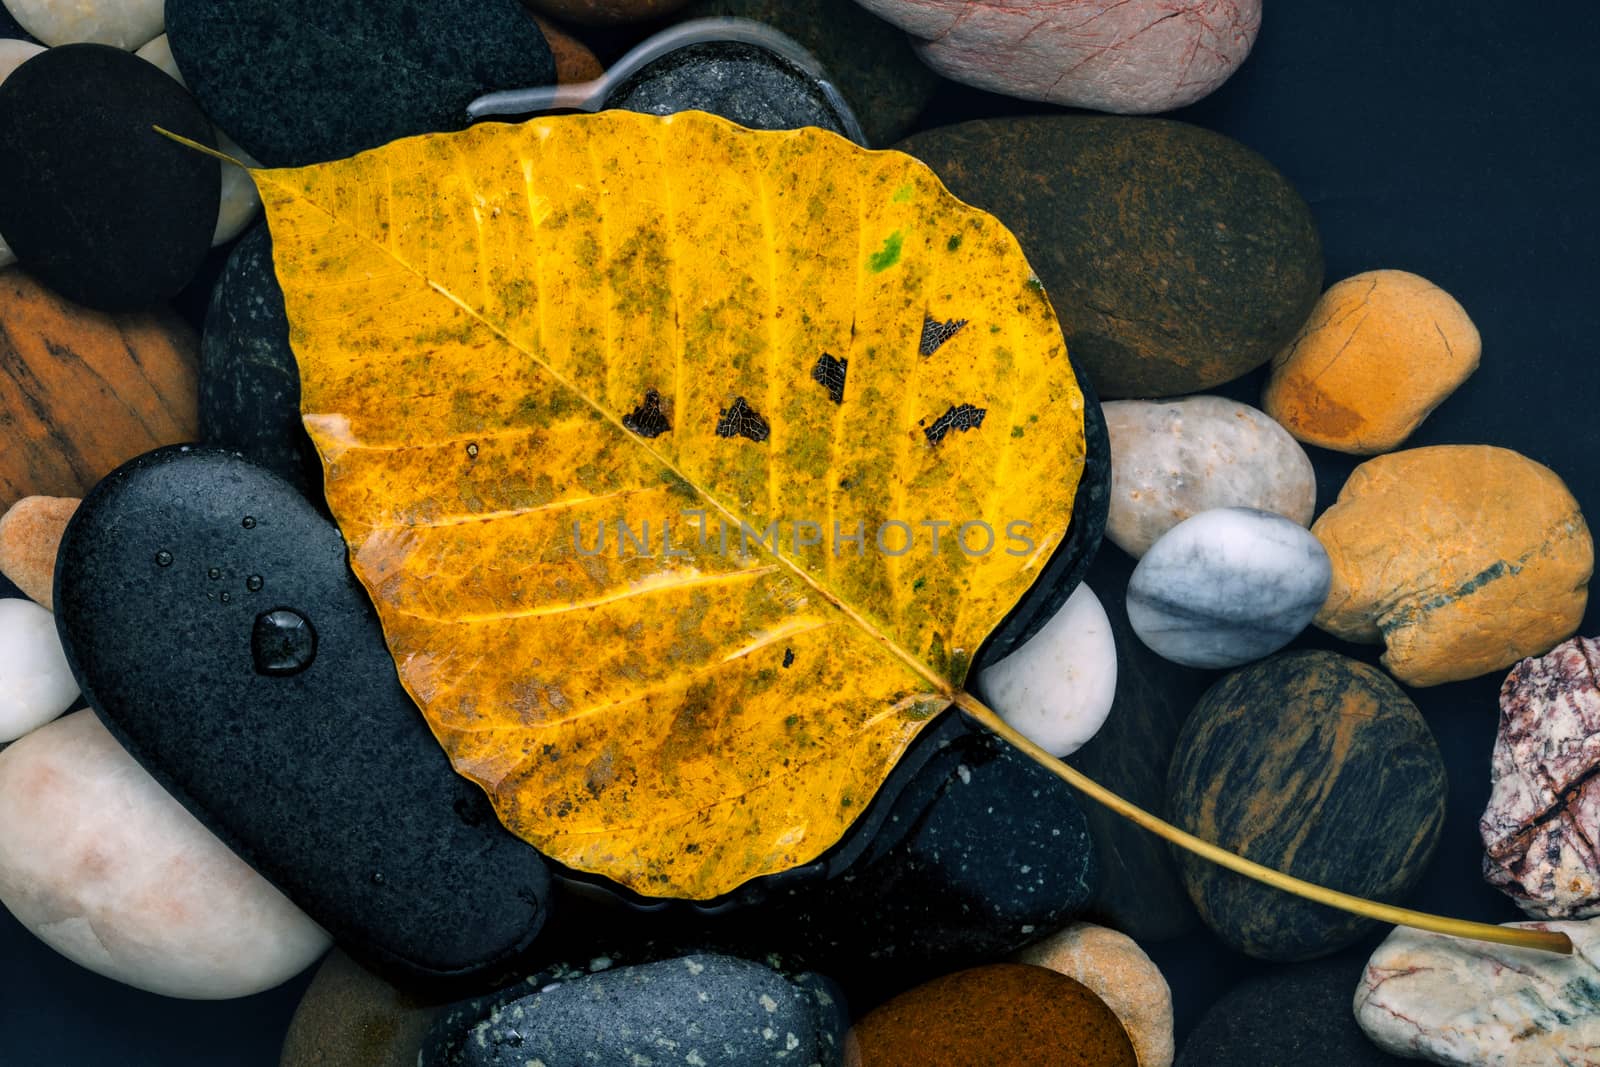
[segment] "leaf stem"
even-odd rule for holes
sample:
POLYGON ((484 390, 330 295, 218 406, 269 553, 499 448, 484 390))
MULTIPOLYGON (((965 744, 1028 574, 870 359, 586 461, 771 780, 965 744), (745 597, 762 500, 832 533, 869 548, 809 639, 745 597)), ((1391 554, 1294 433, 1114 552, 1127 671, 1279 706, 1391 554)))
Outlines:
POLYGON ((153 125, 152 129, 159 134, 177 143, 193 150, 214 158, 222 162, 231 164, 249 172, 252 168, 236 158, 157 125, 153 125))
POLYGON ((1076 789, 1152 833, 1211 862, 1272 887, 1310 901, 1375 920, 1457 937, 1567 955, 1574 951, 1569 937, 1564 933, 1459 920, 1380 903, 1307 882, 1242 857, 1185 832, 1120 797, 1033 743, 971 694, 963 691, 954 696, 955 703, 967 714, 1076 789))

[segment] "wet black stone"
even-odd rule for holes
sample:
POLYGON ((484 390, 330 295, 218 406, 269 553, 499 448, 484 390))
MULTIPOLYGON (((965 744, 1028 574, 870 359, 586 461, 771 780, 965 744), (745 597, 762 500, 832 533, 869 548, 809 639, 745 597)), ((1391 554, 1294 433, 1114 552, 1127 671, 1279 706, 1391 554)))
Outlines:
MULTIPOLYGON (((1095 591, 1108 616, 1117 648, 1118 669, 1116 695, 1105 724, 1093 738, 1065 761, 1097 782, 1149 812, 1166 811, 1166 776, 1181 724, 1215 674, 1171 663, 1148 649, 1128 625, 1124 592, 1136 562, 1120 550, 1109 546, 1097 556, 1084 581, 1095 591)), ((1182 883, 1170 849, 1163 840, 1086 797, 1082 801, 1102 873, 1099 887, 1087 910, 1088 917, 1146 943, 1171 939, 1197 926, 1198 917, 1182 883)))
POLYGON ((1360 958, 1289 968, 1235 987, 1209 1010, 1182 1047, 1174 1067, 1293 1067, 1304 1064, 1325 1064, 1331 1067, 1376 1067, 1417 1062, 1390 1055, 1370 1043, 1355 1021, 1351 1004, 1365 964, 1360 958))
POLYGON ((1085 367, 1106 399, 1196 393, 1240 376, 1275 356, 1304 322, 1321 290, 1323 266, 1320 238, 1310 209, 1288 180, 1266 160, 1225 135, 1170 120, 1123 117, 1052 115, 978 120, 921 132, 894 146, 928 163, 957 197, 994 214, 1015 233, 1060 318, 1070 358, 1085 367))
POLYGON ((202 337, 199 382, 200 435, 205 442, 243 452, 248 458, 293 483, 321 506, 321 466, 300 418, 300 387, 298 366, 290 344, 283 294, 273 266, 271 236, 265 223, 256 225, 237 243, 213 290, 202 337))
POLYGON ((85 696, 118 738, 186 807, 353 953, 399 980, 501 977, 513 969, 541 929, 550 887, 542 856, 499 826, 481 789, 455 773, 395 674, 375 613, 349 569, 340 532, 285 482, 229 452, 168 447, 120 467, 91 491, 67 528, 57 568, 55 598, 62 641, 85 696), (261 613, 286 608, 303 615, 317 633, 316 655, 305 669, 285 677, 257 672, 252 646, 261 613))
POLYGON ((817 126, 846 136, 848 126, 812 76, 783 58, 756 46, 727 41, 694 45, 675 50, 640 70, 607 95, 607 107, 657 115, 667 115, 689 110, 707 111, 754 130, 781 130, 817 126))
POLYGON ((603 959, 584 966, 561 965, 544 970, 501 992, 446 1008, 427 1034, 419 1061, 422 1067, 524 1067, 528 1064, 695 1064, 711 1067, 746 1067, 777 1063, 834 1067, 843 1063, 844 1020, 832 982, 812 973, 790 978, 766 965, 724 955, 704 953, 619 967, 603 959))
POLYGON ((827 880, 787 887, 758 912, 740 912, 722 934, 737 941, 736 921, 745 923, 744 939, 751 946, 774 947, 819 970, 837 976, 859 1008, 939 974, 1000 957, 1067 924, 1091 899, 1099 872, 1084 815, 1070 787, 1002 741, 951 711, 923 731, 909 756, 916 770, 889 800, 870 833, 848 839, 858 851, 827 880))
POLYGON ((518 0, 168 0, 165 15, 168 38, 178 66, 207 113, 245 149, 269 166, 293 166, 340 158, 410 135, 466 128, 466 105, 486 92, 548 84, 555 80, 554 59, 542 33, 518 0))
POLYGON ((200 268, 209 249, 220 198, 220 163, 155 133, 157 125, 209 146, 214 144, 212 126, 187 92, 153 65, 127 52, 106 46, 83 44, 52 48, 28 60, 0 85, 0 230, 22 267, 66 298, 96 309, 115 311, 149 308, 178 294, 200 268))
POLYGON ((870 147, 886 146, 905 134, 932 96, 940 79, 917 57, 906 34, 863 9, 853 0, 718 0, 697 0, 684 10, 683 18, 698 18, 721 15, 743 17, 769 25, 790 36, 819 59, 857 115, 870 147))
POLYGON ((1073 513, 1065 539, 1055 550, 1037 579, 976 652, 969 677, 995 663, 1026 642, 1059 610, 1090 568, 1102 543, 1108 515, 1111 479, 1109 435, 1098 398, 1088 376, 1076 363, 1073 368, 1084 399, 1085 460, 1074 502, 1073 513))

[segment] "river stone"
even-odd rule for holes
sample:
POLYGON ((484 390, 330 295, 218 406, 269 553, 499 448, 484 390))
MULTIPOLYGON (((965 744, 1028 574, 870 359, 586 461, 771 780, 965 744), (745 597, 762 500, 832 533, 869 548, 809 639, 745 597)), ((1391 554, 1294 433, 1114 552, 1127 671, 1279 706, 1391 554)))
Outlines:
POLYGON ((1382 662, 1400 681, 1417 687, 1476 677, 1544 652, 1574 634, 1584 614, 1594 558, 1592 538, 1574 497, 1554 471, 1509 449, 1463 444, 1412 449, 1370 459, 1351 474, 1335 502, 1311 527, 1332 560, 1333 584, 1315 625, 1344 640, 1387 645, 1382 662))
POLYGON ((171 50, 185 79, 209 116, 257 159, 270 166, 294 166, 337 159, 411 135, 466 128, 468 103, 487 92, 554 83, 554 58, 539 29, 517 0, 210 0, 166 0, 166 24, 171 50))
POLYGON ((732 42, 707 42, 676 49, 639 70, 607 94, 606 107, 664 116, 693 109, 715 114, 753 130, 783 130, 815 126, 846 136, 848 127, 843 117, 828 100, 813 77, 784 58, 755 45, 732 42))
POLYGON ((76 498, 33 496, 18 501, 0 517, 0 571, 31 599, 47 610, 53 610, 53 577, 60 540, 68 522, 80 503, 76 498))
POLYGON ((1364 272, 1336 283, 1323 295, 1297 336, 1273 361, 1271 374, 1261 396, 1264 409, 1299 440, 1337 451, 1369 455, 1396 449, 1478 366, 1482 348, 1480 334, 1460 304, 1445 291, 1422 277, 1398 269, 1364 272))
POLYGON ((162 32, 164 0, 4 0, 4 7, 13 19, 44 45, 57 46, 74 43, 94 43, 132 51, 162 32))
POLYGON ((112 315, 87 310, 66 301, 16 267, 0 271, 0 423, 6 427, 0 454, 0 508, 32 495, 79 497, 120 463, 161 445, 194 440, 197 434, 196 395, 196 341, 189 327, 168 311, 112 315))
POLYGON ((526 0, 529 6, 540 13, 584 25, 608 26, 637 21, 656 19, 673 13, 683 6, 686 0, 526 0))
POLYGON ((597 56, 586 44, 564 31, 546 19, 535 16, 535 20, 551 50, 558 84, 567 84, 588 82, 600 78, 604 72, 604 68, 597 56))
POLYGON ((1524 660, 1511 670, 1500 689, 1500 723, 1491 760, 1492 793, 1480 822, 1486 879, 1513 898, 1525 913, 1541 918, 1586 918, 1600 913, 1600 856, 1594 838, 1600 819, 1600 683, 1600 641, 1574 637, 1542 657, 1524 660))
POLYGON ((1201 0, 1175 4, 1168 0, 872 0, 858 0, 863 6, 918 38, 918 51, 931 68, 947 78, 993 92, 1074 107, 1123 113, 1150 113, 1169 110, 1198 101, 1222 84, 1247 57, 1261 22, 1261 0, 1201 0))
POLYGON ((1061 320, 1069 352, 1105 398, 1158 397, 1198 392, 1238 377, 1276 356, 1304 322, 1322 288, 1322 246, 1309 208, 1283 175, 1253 151, 1225 136, 1179 122, 1151 119, 1055 115, 977 120, 917 134, 895 146, 927 162, 957 197, 996 215, 1016 234, 1061 320))
POLYGON ((878 1007, 859 1020, 850 1035, 850 1064, 866 1067, 970 1067, 975 1064, 1004 1064, 1008 1067, 1139 1067, 1133 1046, 1114 1012, 1085 985, 1045 967, 1003 962, 951 974, 919 986, 878 1007))
POLYGON ((976 692, 1013 727, 1056 757, 1065 756, 1085 745, 1102 726, 1111 708, 1117 682, 1117 657, 1115 644, 1104 608, 1089 586, 1080 584, 1063 606, 1037 634, 1009 656, 976 674, 976 692))
POLYGON ((128 53, 104 45, 82 44, 52 48, 27 61, 0 85, 0 229, 19 263, 59 294, 79 304, 110 311, 144 310, 179 293, 197 273, 209 248, 220 197, 220 163, 155 133, 155 125, 213 147, 212 127, 189 94, 154 67, 128 53))
POLYGON ((420 1067, 525 1067, 529 1063, 550 1065, 675 1063, 719 1067, 788 1063, 839 1067, 843 1039, 826 982, 810 975, 794 982, 769 966, 732 956, 700 953, 656 962, 583 971, 571 967, 521 983, 515 997, 502 993, 457 1010, 447 1010, 435 1024, 419 1061, 420 1067))
POLYGON ((90 710, 81 710, 37 730, 0 752, 0 902, 31 932, 74 962, 117 981, 163 995, 195 999, 222 999, 249 995, 277 985, 305 968, 328 948, 328 936, 270 884, 244 864, 176 802, 118 744, 90 710))
POLYGON ((1600 919, 1581 922, 1522 922, 1507 925, 1565 932, 1574 944, 1571 956, 1455 939, 1399 926, 1373 953, 1355 992, 1355 1017, 1362 1030, 1383 1049, 1411 1059, 1477 1067, 1544 1067, 1593 1064, 1600 1040, 1600 919))
POLYGON ((0 745, 13 741, 53 720, 69 709, 78 698, 79 690, 64 655, 51 613, 28 599, 0 597, 0 745))
POLYGON ((1237 666, 1283 648, 1308 626, 1325 600, 1331 579, 1328 557, 1314 536, 1288 518, 1253 509, 1228 507, 1202 512, 1172 527, 1143 555, 1127 586, 1128 619, 1142 642, 1164 657, 1189 666, 1212 668, 1237 666))
POLYGON ((1315 471, 1303 448, 1284 429, 1258 409, 1221 397, 1199 396, 1172 401, 1113 401, 1104 405, 1112 451, 1112 489, 1106 537, 1130 555, 1140 558, 1161 535, 1178 523, 1203 511, 1224 507, 1243 507, 1272 512, 1309 527, 1313 517, 1316 493, 1315 471))
POLYGON ((37 43, 33 37, 16 21, 4 4, 0 2, 0 40, 17 40, 29 43, 37 43))
MULTIPOLYGON (((1311 882, 1370 899, 1396 903, 1421 879, 1436 846, 1444 820, 1446 779, 1442 756, 1420 712, 1391 680, 1372 667, 1328 651, 1286 653, 1226 675, 1203 696, 1180 732, 1168 779, 1169 819, 1179 827, 1252 860, 1311 882)), ((1205 922, 1229 945, 1255 958, 1290 961, 1324 956, 1370 933, 1374 922, 1308 903, 1183 852, 1178 858, 1187 887, 1205 922)))
POLYGON ((337 948, 324 959, 291 1019, 279 1060, 280 1067, 415 1067, 425 1034, 439 1011, 440 1002, 432 997, 396 987, 365 968, 337 948))
POLYGON ((236 245, 214 287, 205 322, 200 351, 199 398, 199 432, 203 441, 237 451, 321 501, 321 463, 301 421, 299 368, 291 346, 283 294, 274 269, 269 228, 264 224, 256 226, 236 245))
POLYGON ((1102 999, 1123 1025, 1133 1045, 1139 1067, 1171 1067, 1174 1056, 1174 1025, 1172 995, 1165 977, 1146 953, 1128 935, 1088 923, 1076 923, 1013 956, 1015 962, 1046 967, 1078 981, 1102 999))
POLYGON ((349 568, 341 533, 288 484, 231 452, 171 447, 142 456, 108 476, 85 498, 64 536, 57 568, 57 617, 67 654, 88 701, 128 749, 212 830, 361 959, 402 979, 483 979, 515 966, 543 925, 549 878, 541 855, 500 827, 481 788, 456 774, 396 675, 374 610, 349 568))
MULTIPOLYGON (((1118 658, 1118 685, 1112 709, 1104 726, 1088 744, 1065 760, 1075 768, 1145 810, 1155 812, 1166 810, 1166 781, 1173 748, 1184 719, 1213 678, 1211 674, 1172 663, 1144 646, 1128 623, 1124 598, 1110 595, 1103 602, 1115 638, 1118 658)), ((1181 881, 1172 852, 1164 841, 1087 797, 1081 801, 1102 875, 1085 914, 1148 944, 1180 936, 1198 925, 1198 916, 1181 881)), ((1135 562, 1119 551, 1101 552, 1086 580, 1108 589, 1125 589, 1135 562)))
POLYGON ((1331 1067, 1384 1067, 1405 1062, 1376 1048, 1357 1025, 1351 1011, 1351 988, 1360 975, 1360 963, 1328 962, 1283 969, 1245 982, 1228 991, 1208 1011, 1188 1037, 1177 1060, 1177 1067, 1288 1067, 1310 1063, 1327 1064, 1331 1067))
POLYGON ((791 37, 817 57, 830 74, 858 117, 870 147, 892 144, 908 132, 933 95, 939 80, 917 57, 904 33, 869 14, 852 0, 812 0, 806 4, 788 0, 697 0, 684 9, 684 18, 735 16, 767 24, 791 37))

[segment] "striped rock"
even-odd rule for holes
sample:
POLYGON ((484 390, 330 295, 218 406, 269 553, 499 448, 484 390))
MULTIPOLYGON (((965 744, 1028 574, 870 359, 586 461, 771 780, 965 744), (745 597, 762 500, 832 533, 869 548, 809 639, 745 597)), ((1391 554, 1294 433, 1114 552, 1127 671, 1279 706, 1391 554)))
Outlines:
MULTIPOLYGON (((1365 897, 1394 901, 1418 882, 1433 853, 1444 820, 1446 777, 1441 754, 1420 712, 1393 682, 1372 667, 1333 653, 1316 651, 1283 654, 1228 674, 1203 696, 1180 732, 1167 784, 1171 819, 1182 828, 1258 862, 1300 878, 1365 897)), ((1371 932, 1373 923, 1283 894, 1184 853, 1179 859, 1185 883, 1204 921, 1226 942, 1248 955, 1273 960, 1302 960, 1328 954, 1371 932)))
POLYGON ((121 462, 162 445, 197 439, 197 339, 177 318, 166 313, 108 314, 83 309, 60 298, 16 268, 0 271, 0 509, 30 495, 79 497, 121 462))

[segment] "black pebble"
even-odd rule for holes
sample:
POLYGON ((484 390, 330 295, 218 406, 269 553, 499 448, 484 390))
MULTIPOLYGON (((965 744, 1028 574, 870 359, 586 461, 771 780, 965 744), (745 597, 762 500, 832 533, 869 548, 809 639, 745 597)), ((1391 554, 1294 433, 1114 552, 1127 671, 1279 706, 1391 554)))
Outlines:
POLYGON ((1308 1064, 1323 1064, 1329 1067, 1379 1067, 1416 1061, 1392 1056, 1370 1043, 1354 1020, 1352 1001, 1364 967, 1360 960, 1295 967, 1236 986, 1210 1009, 1184 1044, 1175 1067, 1297 1067, 1308 1064))
POLYGON ((751 44, 716 42, 689 46, 672 52, 641 69, 607 96, 607 107, 664 116, 692 109, 712 113, 754 130, 783 130, 814 126, 849 136, 849 125, 841 111, 843 101, 831 101, 812 76, 781 57, 751 44))
POLYGON ((23 267, 65 298, 107 312, 147 308, 175 296, 199 270, 210 247, 220 199, 220 163, 154 132, 155 125, 214 147, 212 126, 187 92, 155 66, 125 51, 101 45, 79 44, 52 48, 28 60, 0 85, 0 231, 23 267))
POLYGON ((813 1067, 838 1067, 843 1054, 842 1002, 828 980, 811 973, 790 978, 766 965, 726 955, 702 953, 630 966, 605 967, 602 960, 583 968, 566 965, 546 969, 499 993, 447 1008, 431 1028, 418 1061, 424 1067, 524 1067, 528 1064, 698 1064, 707 1067, 737 1067, 789 1063, 813 1067))
POLYGON ((270 234, 266 224, 258 224, 238 242, 213 290, 202 337, 199 382, 199 415, 202 440, 238 451, 302 489, 319 507, 323 506, 321 465, 301 422, 299 370, 290 343, 283 294, 274 269, 270 234))
POLYGON ((400 980, 502 977, 533 942, 544 920, 550 880, 540 853, 500 828, 480 787, 455 774, 410 698, 400 686, 371 603, 345 564, 345 547, 338 530, 285 482, 229 452, 175 447, 154 451, 121 467, 92 490, 67 527, 54 586, 58 625, 73 670, 89 702, 118 738, 187 808, 355 954, 400 980), (293 612, 315 632, 314 646, 288 626, 273 654, 310 660, 289 674, 259 669, 258 627, 276 612, 293 612))
POLYGON ((542 33, 518 0, 168 0, 165 11, 167 34, 179 69, 207 112, 245 149, 268 166, 295 166, 341 158, 406 136, 465 128, 467 104, 486 92, 549 84, 555 80, 554 60, 542 33))

